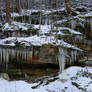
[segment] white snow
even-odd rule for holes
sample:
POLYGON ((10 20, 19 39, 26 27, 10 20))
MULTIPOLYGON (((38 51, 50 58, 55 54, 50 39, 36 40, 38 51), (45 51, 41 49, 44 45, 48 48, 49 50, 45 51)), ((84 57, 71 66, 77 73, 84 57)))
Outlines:
MULTIPOLYGON (((31 15, 29 14, 40 12, 39 8, 38 10, 36 9, 29 9, 25 10, 27 9, 22 9, 21 15, 31 15)), ((57 10, 53 9, 42 9, 41 11, 43 15, 47 15, 51 13, 57 12, 57 10)), ((66 8, 62 8, 58 9, 58 11, 64 11, 65 9, 66 8)))
POLYGON ((20 15, 18 13, 14 12, 12 14, 11 12, 11 17, 19 17, 20 15))
POLYGON ((86 17, 92 17, 92 12, 90 12, 84 15, 86 17))
POLYGON ((2 31, 9 31, 7 30, 12 31, 19 30, 20 29, 24 30, 28 30, 30 26, 30 24, 17 22, 13 21, 13 22, 10 23, 12 24, 5 23, 2 28, 2 31))
MULTIPOLYGON (((20 42, 24 42, 29 43, 29 47, 31 45, 41 46, 41 45, 55 42, 55 38, 52 36, 48 36, 42 35, 44 36, 40 36, 34 35, 36 36, 28 37, 23 38, 25 37, 17 37, 17 40, 20 42)), ((9 45, 14 46, 14 43, 16 39, 16 37, 10 37, 2 40, 0 40, 0 44, 3 45, 9 45), (3 43, 8 40, 8 41, 12 41, 10 42, 12 43, 8 44, 3 43)))
POLYGON ((80 51, 82 51, 82 50, 70 44, 65 42, 62 40, 58 40, 57 45, 62 47, 69 48, 80 51))
POLYGON ((91 67, 87 67, 87 70, 86 68, 78 67, 71 67, 65 70, 57 77, 61 78, 56 80, 52 82, 50 82, 50 83, 46 85, 42 84, 36 88, 34 89, 31 88, 34 86, 35 86, 39 85, 39 81, 38 83, 28 83, 24 81, 8 81, 1 78, 0 79, 0 92, 92 92, 92 77, 91 79, 88 75, 88 77, 84 76, 86 75, 82 76, 82 72, 86 72, 85 71, 92 74, 92 69, 91 67), (71 83, 74 82, 78 84, 80 88, 80 89, 76 87, 76 86, 71 83), (79 73, 81 74, 78 74, 79 73))
MULTIPOLYGON (((33 9, 25 10, 22 9, 21 15, 31 15, 29 14, 40 12, 39 8, 38 10, 36 9, 37 10, 33 9)), ((49 14, 56 11, 57 10, 41 10, 42 14, 47 15, 45 14, 49 14)))
POLYGON ((56 38, 53 36, 48 36, 44 35, 40 36, 34 35, 35 36, 27 37, 17 37, 17 38, 15 37, 11 37, 0 40, 0 45, 6 45, 11 46, 15 46, 14 42, 16 41, 16 38, 18 42, 24 42, 25 44, 25 46, 31 46, 29 45, 37 46, 41 46, 45 44, 50 44, 63 47, 68 48, 70 48, 74 50, 82 51, 82 50, 72 45, 67 43, 62 40, 57 40, 56 42, 56 38), (9 44, 5 44, 6 40, 7 41, 11 42, 9 44))
POLYGON ((51 26, 49 25, 33 25, 33 28, 39 29, 40 26, 40 28, 39 33, 42 34, 49 33, 51 30, 51 26))
POLYGON ((61 33, 64 29, 67 33, 68 30, 71 34, 81 35, 81 33, 69 28, 65 27, 60 27, 57 29, 61 30, 61 33))

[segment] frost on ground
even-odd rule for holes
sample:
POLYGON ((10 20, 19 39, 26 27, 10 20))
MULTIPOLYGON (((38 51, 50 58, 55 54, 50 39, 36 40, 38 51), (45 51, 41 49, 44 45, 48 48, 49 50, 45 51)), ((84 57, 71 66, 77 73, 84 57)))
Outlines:
MULTIPOLYGON (((56 80, 47 84, 45 84, 43 83, 47 81, 46 80, 40 85, 39 86, 40 82, 40 81, 37 83, 28 83, 24 81, 8 81, 1 78, 0 81, 0 92, 92 92, 92 68, 90 67, 85 68, 77 67, 71 67, 65 70, 58 76, 56 76, 60 78, 56 80), (32 88, 35 86, 36 86, 36 88, 32 88)), ((48 78, 51 79, 53 78, 48 78)))

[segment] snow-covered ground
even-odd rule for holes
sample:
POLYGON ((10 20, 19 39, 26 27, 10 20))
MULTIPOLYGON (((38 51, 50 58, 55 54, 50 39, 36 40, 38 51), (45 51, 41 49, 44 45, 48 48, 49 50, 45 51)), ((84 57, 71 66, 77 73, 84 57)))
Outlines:
POLYGON ((23 30, 27 30, 32 26, 30 24, 17 22, 13 21, 13 22, 10 23, 12 24, 6 23, 4 24, 2 28, 2 31, 13 31, 21 29, 23 30))
MULTIPOLYGON (((65 70, 58 76, 56 76, 60 78, 55 80, 56 81, 50 82, 50 83, 46 85, 45 82, 46 84, 46 80, 44 81, 43 82, 40 86, 39 83, 40 85, 40 81, 37 83, 28 83, 24 81, 8 81, 1 78, 0 79, 0 92, 92 92, 92 68, 90 67, 85 68, 77 67, 71 67, 65 70), (33 89, 34 85, 37 88, 33 89)), ((54 77, 50 78, 48 79, 54 79, 52 78, 54 77)))

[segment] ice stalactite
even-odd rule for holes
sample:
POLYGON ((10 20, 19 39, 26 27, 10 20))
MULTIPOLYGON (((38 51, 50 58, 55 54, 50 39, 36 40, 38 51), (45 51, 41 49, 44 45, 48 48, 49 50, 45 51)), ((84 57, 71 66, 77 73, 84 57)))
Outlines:
POLYGON ((71 24, 70 24, 72 29, 74 29, 76 26, 76 21, 75 20, 71 20, 71 24))
POLYGON ((6 71, 8 69, 9 57, 9 50, 7 48, 5 52, 6 53, 5 58, 6 58, 5 61, 6 65, 5 63, 6 71))
POLYGON ((0 66, 2 63, 2 49, 0 47, 0 66))
POLYGON ((9 51, 8 53, 9 50, 8 49, 0 48, 0 66, 4 66, 6 69, 8 67, 9 57, 9 51))
POLYGON ((77 60, 77 51, 75 50, 71 50, 71 57, 70 64, 75 61, 77 60))
POLYGON ((5 60, 6 54, 5 56, 6 52, 5 54, 5 49, 3 49, 3 65, 5 65, 5 60))
POLYGON ((24 58, 26 61, 26 51, 24 49, 24 58))
POLYGON ((92 33, 92 18, 90 18, 90 26, 91 28, 90 29, 92 33))
POLYGON ((30 64, 31 60, 32 60, 32 51, 26 49, 26 50, 21 49, 7 48, 2 48, 1 46, 0 51, 0 65, 2 69, 8 69, 8 66, 9 62, 13 61, 11 62, 16 61, 22 61, 26 62, 28 59, 30 64))
POLYGON ((59 53, 58 57, 59 63, 60 72, 62 72, 64 70, 65 66, 65 62, 67 54, 67 49, 65 48, 59 47, 59 53))
POLYGON ((74 60, 74 51, 71 51, 71 60, 70 65, 74 60))
POLYGON ((89 30, 90 28, 90 18, 86 18, 86 26, 89 30))

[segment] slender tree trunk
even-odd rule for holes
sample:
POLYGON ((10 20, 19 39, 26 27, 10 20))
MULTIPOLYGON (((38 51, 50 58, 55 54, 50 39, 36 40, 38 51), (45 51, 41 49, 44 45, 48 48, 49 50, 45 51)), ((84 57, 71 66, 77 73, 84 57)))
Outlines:
POLYGON ((57 0, 53 0, 52 7, 53 8, 55 9, 57 6, 56 1, 57 3, 57 0))
POLYGON ((20 0, 16 0, 17 4, 17 11, 20 15, 21 13, 21 11, 20 0))
POLYGON ((1 0, 0 1, 0 11, 1 9, 1 0))
MULTIPOLYGON (((1 0, 0 1, 0 13, 2 11, 1 8, 1 0)), ((0 18, 0 22, 2 19, 2 15, 0 18)))
POLYGON ((77 15, 77 13, 72 9, 70 4, 70 0, 65 0, 65 4, 66 8, 68 14, 77 15))
POLYGON ((10 25, 11 22, 11 18, 10 9, 10 0, 6 0, 6 23, 7 21, 10 25))
POLYGON ((24 8, 24 9, 28 9, 28 0, 23 0, 24 8))
POLYGON ((40 14, 39 25, 39 30, 41 28, 42 16, 42 0, 40 0, 40 14))

